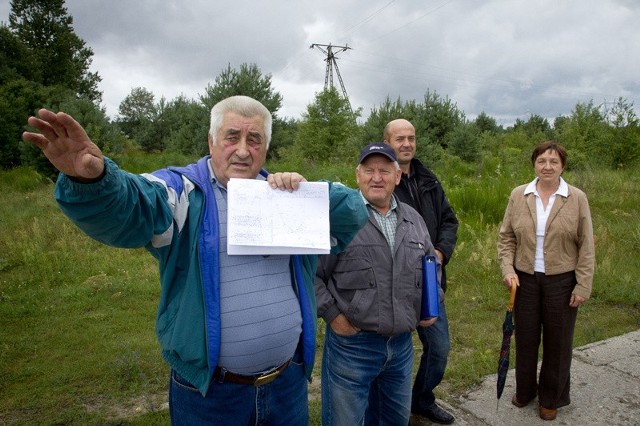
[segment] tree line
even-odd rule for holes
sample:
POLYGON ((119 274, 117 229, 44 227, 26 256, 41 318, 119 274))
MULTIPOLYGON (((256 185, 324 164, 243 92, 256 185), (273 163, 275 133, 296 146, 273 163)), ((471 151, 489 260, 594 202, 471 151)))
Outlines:
POLYGON ((275 120, 269 158, 321 166, 344 162, 347 158, 356 158, 360 148, 370 142, 381 141, 384 127, 388 121, 402 116, 415 124, 419 156, 433 162, 447 154, 472 165, 507 153, 529 152, 534 145, 546 139, 556 139, 568 149, 572 168, 605 167, 614 169, 636 167, 640 161, 640 123, 632 103, 621 97, 611 104, 595 105, 592 100, 577 104, 569 115, 556 117, 552 122, 536 114, 505 128, 484 111, 471 121, 450 98, 427 89, 421 100, 383 99, 363 121, 362 108, 352 111, 347 100, 334 88, 318 92, 299 119, 278 116, 284 98, 272 86, 271 75, 262 73, 257 64, 241 64, 237 69, 228 64, 196 100, 181 96, 168 100, 156 96, 144 87, 134 87, 120 104, 117 117, 111 120, 100 105, 102 95, 96 87, 101 79, 98 73, 89 71, 93 52, 73 31, 73 19, 68 13, 62 0, 12 0, 8 25, 0 25, 0 168, 27 166, 52 177, 55 172, 35 149, 21 141, 27 117, 41 107, 68 112, 84 126, 92 139, 107 154, 120 154, 132 148, 148 152, 173 152, 191 156, 206 155, 210 108, 217 102, 229 96, 242 94, 258 99, 272 112, 275 120))

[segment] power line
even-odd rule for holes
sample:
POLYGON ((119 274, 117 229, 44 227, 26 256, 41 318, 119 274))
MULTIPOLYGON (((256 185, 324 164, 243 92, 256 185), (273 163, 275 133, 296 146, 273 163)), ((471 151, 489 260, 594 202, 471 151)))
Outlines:
POLYGON ((375 16, 379 14, 385 9, 395 2, 395 0, 392 0, 384 6, 380 8, 367 17, 362 20, 348 29, 347 30, 345 34, 347 34, 353 31, 360 26, 372 20, 375 16))

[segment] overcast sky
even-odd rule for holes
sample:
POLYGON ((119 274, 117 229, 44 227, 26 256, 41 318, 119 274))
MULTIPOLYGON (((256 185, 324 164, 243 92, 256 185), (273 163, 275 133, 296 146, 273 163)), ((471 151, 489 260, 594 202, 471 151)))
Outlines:
MULTIPOLYGON (((325 0, 321 1, 207 0, 66 0, 66 7, 74 22, 74 30, 94 52, 92 67, 102 78, 103 103, 111 117, 116 115, 120 103, 133 87, 145 87, 159 100, 163 95, 168 101, 181 94, 196 100, 228 64, 237 69, 244 63, 255 63, 264 74, 271 74, 273 88, 283 96, 283 106, 278 115, 299 118, 325 84, 326 55, 311 44, 329 44, 351 48, 337 55, 338 68, 353 108, 362 107, 365 117, 386 98, 421 101, 428 90, 451 99, 471 120, 483 111, 505 126, 535 114, 551 119, 571 113, 577 103, 593 101, 596 106, 623 97, 640 109, 640 0, 325 0)), ((8 22, 9 0, 0 3, 0 21, 8 22)), ((339 80, 334 72, 334 84, 341 90, 339 80)))

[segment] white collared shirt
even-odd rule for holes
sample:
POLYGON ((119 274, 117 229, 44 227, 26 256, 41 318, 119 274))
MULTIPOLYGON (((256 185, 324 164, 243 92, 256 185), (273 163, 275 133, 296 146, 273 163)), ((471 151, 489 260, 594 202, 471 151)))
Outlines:
POLYGON ((534 265, 534 271, 543 273, 545 272, 544 257, 544 240, 546 225, 548 218, 557 195, 568 197, 568 185, 561 176, 560 179, 560 184, 556 192, 549 197, 548 203, 545 210, 542 200, 537 191, 536 185, 538 180, 537 176, 532 182, 528 184, 524 191, 525 195, 532 193, 536 196, 536 217, 537 221, 536 232, 536 247, 534 265))

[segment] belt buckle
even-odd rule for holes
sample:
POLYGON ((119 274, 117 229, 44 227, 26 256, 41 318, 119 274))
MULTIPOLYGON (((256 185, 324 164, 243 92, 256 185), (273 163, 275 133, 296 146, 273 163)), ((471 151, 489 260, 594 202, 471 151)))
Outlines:
POLYGON ((255 379, 254 385, 255 387, 259 387, 263 385, 267 384, 271 382, 280 374, 281 370, 277 369, 269 373, 263 375, 255 379))

